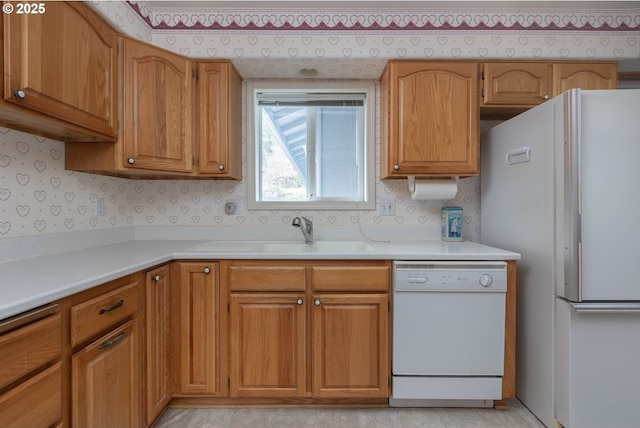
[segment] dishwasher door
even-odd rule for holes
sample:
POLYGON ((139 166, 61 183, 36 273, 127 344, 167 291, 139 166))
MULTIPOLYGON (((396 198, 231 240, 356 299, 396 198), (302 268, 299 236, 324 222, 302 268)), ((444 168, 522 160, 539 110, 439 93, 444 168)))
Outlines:
POLYGON ((492 400, 501 398, 501 380, 504 364, 504 341, 506 278, 506 264, 502 262, 442 262, 436 263, 394 262, 392 373, 393 377, 393 398, 466 399, 492 400))

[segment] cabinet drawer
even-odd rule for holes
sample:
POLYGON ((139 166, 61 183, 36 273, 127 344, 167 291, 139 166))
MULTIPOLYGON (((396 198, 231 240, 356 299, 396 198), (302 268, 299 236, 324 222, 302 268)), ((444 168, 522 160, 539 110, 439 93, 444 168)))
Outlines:
POLYGON ((47 428, 55 425, 61 420, 62 412, 62 391, 61 362, 58 363, 39 374, 12 389, 0 397, 0 426, 4 428, 21 428, 25 427, 40 428, 47 428))
MULTIPOLYGON (((17 379, 59 356, 61 352, 61 318, 59 312, 55 314, 0 336, 0 388, 17 379)), ((0 426, 4 426, 1 422, 0 426)))
POLYGON ((87 301, 71 307, 71 341, 73 347, 107 329, 116 325, 130 316, 138 310, 139 298, 138 282, 135 282, 130 284, 109 292, 87 301))
POLYGON ((305 266, 231 266, 229 270, 230 288, 233 291, 305 291, 305 266))
POLYGON ((317 291, 368 291, 389 292, 389 266, 319 266, 317 267, 312 267, 313 289, 317 291))

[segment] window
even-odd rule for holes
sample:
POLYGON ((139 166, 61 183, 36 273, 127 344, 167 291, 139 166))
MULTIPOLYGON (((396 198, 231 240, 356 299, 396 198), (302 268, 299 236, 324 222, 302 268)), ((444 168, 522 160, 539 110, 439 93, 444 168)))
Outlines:
POLYGON ((375 83, 364 83, 254 82, 247 85, 247 98, 252 101, 248 107, 249 138, 248 159, 249 194, 247 203, 249 209, 375 209, 374 150, 373 138, 375 83))

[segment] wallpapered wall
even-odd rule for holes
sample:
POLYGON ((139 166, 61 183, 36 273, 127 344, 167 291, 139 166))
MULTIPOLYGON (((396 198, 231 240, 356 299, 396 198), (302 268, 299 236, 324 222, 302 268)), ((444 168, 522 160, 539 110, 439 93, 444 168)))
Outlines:
MULTIPOLYGON (((336 68, 334 75, 347 77, 372 75, 377 78, 386 58, 498 58, 619 59, 640 57, 640 11, 581 13, 576 11, 530 14, 518 14, 463 11, 421 15, 411 11, 389 15, 383 12, 363 18, 362 11, 346 11, 339 16, 308 12, 227 11, 223 14, 206 14, 202 12, 154 11, 143 3, 94 1, 89 4, 122 33, 198 58, 215 57, 232 59, 245 78, 269 77, 271 73, 282 76, 301 66, 319 66, 322 72, 336 68), (505 27, 514 23, 526 29, 517 32, 505 27), (293 28, 292 23, 306 25, 306 31, 293 28), (469 29, 470 23, 483 25, 483 29, 469 29), (352 28, 346 28, 344 23, 360 23, 352 28)), ((230 227, 243 225, 268 226, 288 224, 293 215, 310 215, 318 225, 353 226, 359 222, 369 227, 399 226, 418 227, 439 225, 441 206, 456 205, 464 207, 464 239, 477 241, 480 235, 479 224, 480 215, 479 178, 462 180, 458 196, 452 201, 411 201, 404 180, 376 181, 377 198, 395 200, 396 216, 379 216, 377 212, 328 211, 298 212, 275 211, 253 212, 246 210, 246 181, 192 180, 131 180, 64 171, 64 143, 0 127, 0 238, 28 236, 134 225, 173 226, 177 225, 230 227), (95 200, 103 198, 108 211, 104 217, 96 217, 95 200), (235 201, 239 207, 237 215, 224 215, 225 201, 235 201)), ((376 164, 379 169, 379 141, 376 137, 376 164)))

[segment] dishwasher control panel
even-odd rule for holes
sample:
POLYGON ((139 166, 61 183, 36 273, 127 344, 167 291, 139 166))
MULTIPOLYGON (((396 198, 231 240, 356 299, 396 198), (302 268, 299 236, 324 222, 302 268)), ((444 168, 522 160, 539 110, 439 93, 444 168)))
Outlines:
POLYGON ((506 291, 506 262, 438 262, 394 261, 393 280, 394 290, 417 291, 489 291, 502 292, 506 291))

